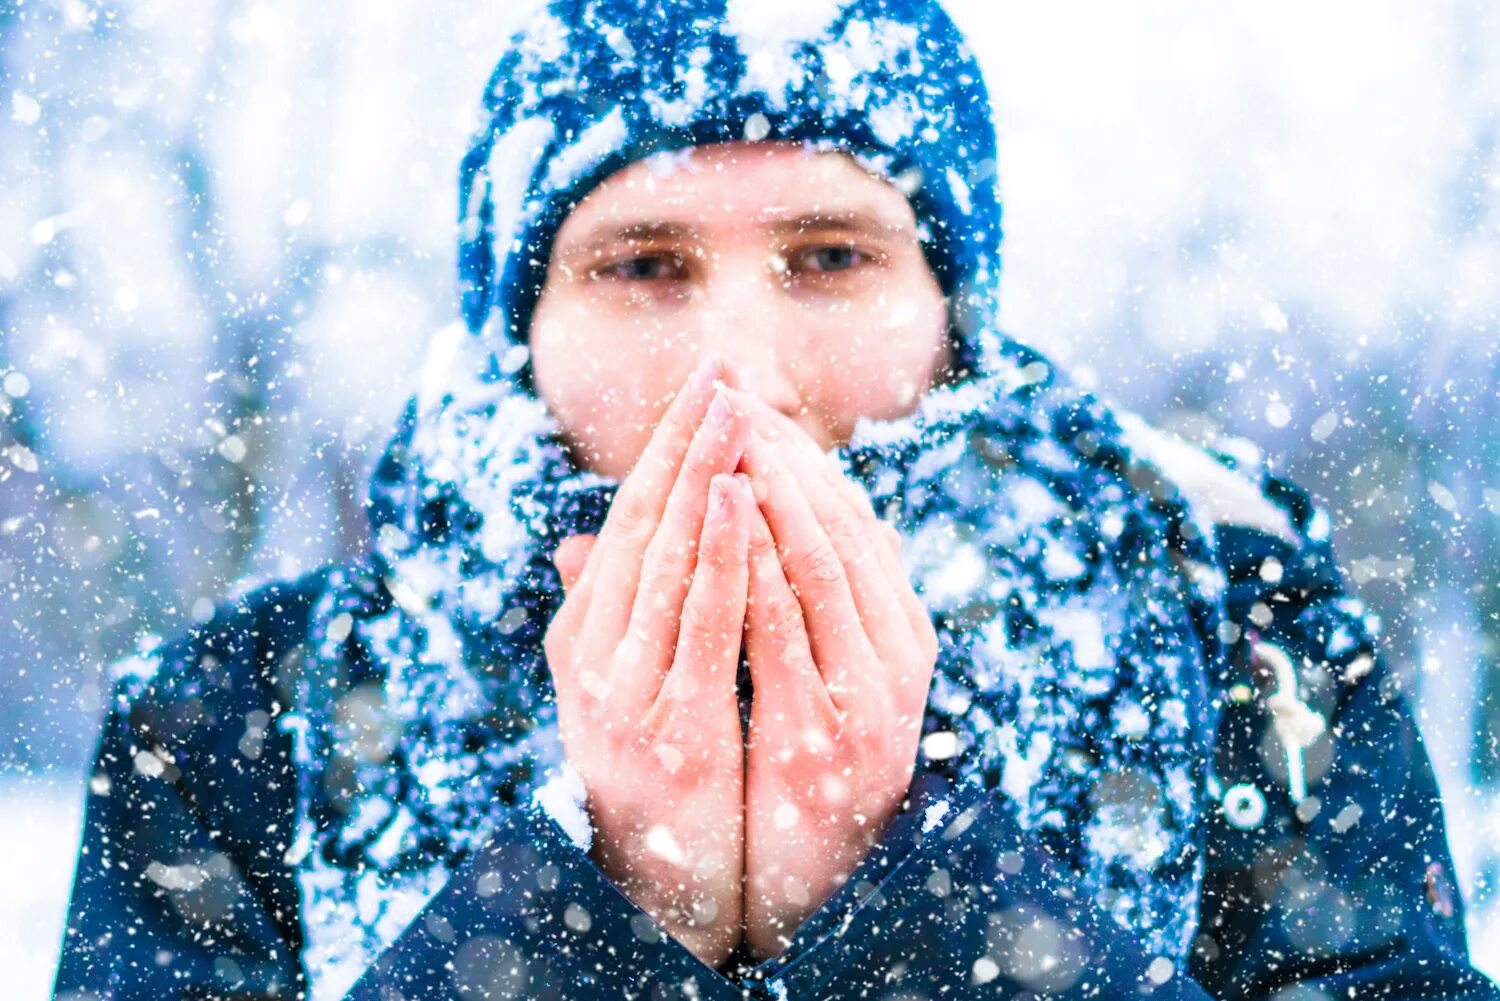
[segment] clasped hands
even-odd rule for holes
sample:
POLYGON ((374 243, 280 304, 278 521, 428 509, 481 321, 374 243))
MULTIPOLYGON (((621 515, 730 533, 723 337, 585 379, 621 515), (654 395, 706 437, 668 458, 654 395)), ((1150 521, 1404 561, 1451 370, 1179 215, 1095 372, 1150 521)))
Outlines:
POLYGON ((899 809, 911 780, 938 642, 927 613, 899 567, 899 533, 876 517, 868 499, 794 422, 732 384, 731 374, 706 361, 677 394, 631 473, 623 480, 599 535, 566 539, 554 557, 567 594, 544 640, 566 758, 583 779, 595 833, 591 856, 625 893, 707 964, 718 967, 742 940, 757 959, 781 952, 802 920, 846 879, 899 809), (748 737, 741 732, 736 680, 742 637, 754 687, 748 737))

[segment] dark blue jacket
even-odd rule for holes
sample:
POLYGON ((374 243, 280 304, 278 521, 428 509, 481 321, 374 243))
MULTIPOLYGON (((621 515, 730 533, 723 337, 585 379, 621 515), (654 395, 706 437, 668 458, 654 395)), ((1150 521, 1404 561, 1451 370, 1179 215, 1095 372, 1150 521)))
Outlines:
MULTIPOLYGON (((353 989, 354 998, 853 998, 1022 997, 1093 998, 1500 998, 1494 985, 1471 969, 1436 783, 1408 704, 1379 659, 1356 681, 1323 678, 1299 651, 1325 649, 1317 615, 1278 615, 1277 647, 1304 666, 1305 697, 1329 720, 1328 734, 1306 752, 1306 795, 1297 806, 1265 701, 1232 684, 1224 693, 1216 766, 1224 798, 1211 823, 1197 941, 1189 970, 1146 959, 1131 937, 1093 907, 1011 815, 1005 797, 977 787, 947 788, 936 775, 918 774, 907 807, 845 885, 806 920, 787 951, 757 966, 711 970, 657 926, 544 813, 520 808, 455 875, 353 989)), ((156 678, 108 714, 90 779, 84 829, 56 987, 59 995, 105 998, 295 998, 303 992, 297 886, 287 860, 296 803, 290 737, 277 727, 302 657, 307 616, 327 571, 254 591, 174 642, 156 678)), ((1223 527, 1217 548, 1231 582, 1229 603, 1241 622, 1256 601, 1297 609, 1340 600, 1344 589, 1327 546, 1302 550, 1252 528, 1223 527), (1273 585, 1259 571, 1269 556, 1285 569, 1273 585)))

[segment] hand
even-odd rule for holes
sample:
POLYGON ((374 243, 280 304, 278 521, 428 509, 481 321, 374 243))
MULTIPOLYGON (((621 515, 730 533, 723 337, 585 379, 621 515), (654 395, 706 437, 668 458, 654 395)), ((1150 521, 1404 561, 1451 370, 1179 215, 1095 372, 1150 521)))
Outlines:
POLYGON ((715 367, 703 365, 673 401, 632 472, 623 482, 597 540, 574 536, 556 554, 567 597, 548 629, 544 648, 557 693, 559 730, 567 759, 582 777, 596 834, 591 856, 621 888, 705 963, 716 967, 735 949, 741 934, 744 812, 743 785, 744 753, 735 681, 745 615, 748 533, 754 501, 747 484, 733 475, 748 436, 748 419, 730 408, 726 390, 714 388, 715 367), (593 543, 580 572, 583 550, 593 543))
POLYGON ((757 959, 775 954, 785 947, 796 927, 844 881, 877 840, 909 791, 938 643, 927 612, 899 566, 899 533, 876 517, 865 492, 846 479, 800 428, 773 410, 753 400, 753 433, 743 460, 760 506, 752 512, 749 543, 750 572, 746 643, 754 688, 746 768, 745 938, 757 959))

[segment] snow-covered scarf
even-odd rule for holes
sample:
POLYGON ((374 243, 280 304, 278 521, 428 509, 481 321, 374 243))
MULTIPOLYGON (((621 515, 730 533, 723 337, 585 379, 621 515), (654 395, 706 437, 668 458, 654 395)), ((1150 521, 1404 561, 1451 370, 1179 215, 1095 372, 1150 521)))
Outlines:
POLYGON ((599 180, 638 157, 708 142, 770 138, 844 149, 909 193, 928 260, 951 304, 952 338, 966 377, 930 392, 908 419, 861 422, 839 459, 905 537, 905 566, 942 640, 918 766, 976 779, 1014 802, 1021 820, 1075 870, 1098 903, 1157 953, 1182 961, 1195 923, 1215 719, 1208 696, 1226 657, 1218 639, 1223 583, 1208 548, 1212 533, 1147 465, 1135 461, 1109 411, 1035 352, 1002 336, 994 320, 1000 222, 989 106, 978 68, 949 18, 931 0, 802 0, 789 11, 763 0, 569 0, 544 10, 512 41, 485 98, 490 118, 463 164, 460 257, 466 322, 442 332, 371 487, 374 542, 369 558, 334 576, 316 611, 295 713, 303 813, 297 849, 309 925, 328 924, 326 959, 358 952, 350 934, 373 952, 409 918, 414 905, 392 903, 399 885, 418 903, 562 762, 542 636, 563 595, 550 557, 563 537, 599 530, 617 483, 570 467, 555 422, 532 392, 525 332, 559 220, 599 180))

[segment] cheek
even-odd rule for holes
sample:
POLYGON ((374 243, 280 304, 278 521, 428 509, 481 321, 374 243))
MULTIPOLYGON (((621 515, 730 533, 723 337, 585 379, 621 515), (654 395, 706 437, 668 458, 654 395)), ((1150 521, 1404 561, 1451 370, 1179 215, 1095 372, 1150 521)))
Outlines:
POLYGON ((623 478, 643 449, 672 387, 670 365, 662 364, 660 351, 651 349, 654 341, 638 332, 614 329, 593 311, 561 302, 538 309, 531 331, 532 358, 538 395, 559 423, 578 466, 609 477, 623 478))
POLYGON ((939 295, 891 296, 867 309, 852 311, 846 322, 831 326, 819 340, 825 346, 818 359, 818 373, 808 373, 811 392, 820 402, 828 423, 847 437, 859 416, 890 420, 912 413, 921 397, 931 388, 941 367, 946 346, 947 317, 945 304, 939 295))

